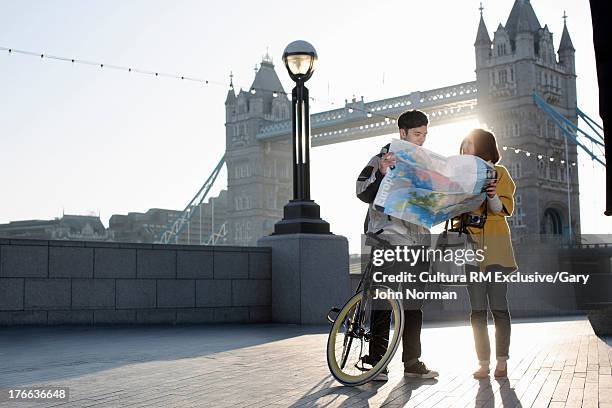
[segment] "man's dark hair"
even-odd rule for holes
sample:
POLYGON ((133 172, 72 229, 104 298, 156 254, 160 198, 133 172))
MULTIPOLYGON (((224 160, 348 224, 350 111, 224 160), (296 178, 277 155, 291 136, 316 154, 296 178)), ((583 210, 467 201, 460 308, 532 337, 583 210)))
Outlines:
POLYGON ((424 112, 414 109, 413 110, 409 110, 401 114, 397 121, 399 129, 403 129, 407 131, 412 128, 416 128, 430 124, 427 116, 424 112))

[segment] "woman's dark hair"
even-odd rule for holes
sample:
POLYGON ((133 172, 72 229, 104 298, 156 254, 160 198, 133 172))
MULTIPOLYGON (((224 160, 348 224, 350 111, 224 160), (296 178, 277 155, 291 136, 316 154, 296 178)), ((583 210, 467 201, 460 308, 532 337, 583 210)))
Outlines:
POLYGON ((429 121, 427 115, 423 112, 418 110, 409 110, 401 114, 397 122, 399 129, 409 130, 409 129, 423 126, 428 125, 429 121))
POLYGON ((460 150, 460 154, 464 154, 464 144, 470 139, 474 145, 475 155, 486 161, 490 161, 495 164, 498 163, 501 158, 494 133, 480 128, 475 129, 471 130, 461 143, 460 150))

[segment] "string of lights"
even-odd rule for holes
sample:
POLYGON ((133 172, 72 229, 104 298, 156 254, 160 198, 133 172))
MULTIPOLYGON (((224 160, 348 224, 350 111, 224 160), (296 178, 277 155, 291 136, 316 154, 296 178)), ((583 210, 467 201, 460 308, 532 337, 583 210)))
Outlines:
MULTIPOLYGON (((566 163, 565 159, 557 157, 547 155, 540 153, 534 153, 518 147, 505 145, 501 147, 503 151, 508 151, 508 150, 512 151, 516 154, 525 154, 525 156, 539 160, 546 161, 564 166, 566 163)), ((571 160, 568 164, 575 167, 577 163, 571 160)))
MULTIPOLYGON (((45 59, 68 62, 74 65, 78 64, 120 71, 152 77, 161 77, 198 83, 203 86, 212 85, 227 87, 234 90, 233 75, 230 75, 230 83, 201 78, 179 74, 167 73, 155 70, 146 70, 129 66, 124 66, 99 62, 91 61, 83 59, 60 56, 49 54, 42 52, 36 52, 0 46, 0 51, 5 51, 9 54, 16 54, 45 59)), ((337 103, 333 101, 314 97, 308 98, 313 101, 326 103, 333 106, 341 105, 350 113, 357 111, 362 113, 369 117, 375 116, 383 118, 388 122, 396 123, 398 117, 387 115, 358 107, 354 104, 347 106, 337 103)), ((505 152, 509 149, 517 154, 524 154, 528 157, 533 157, 539 160, 547 160, 551 163, 565 164, 565 160, 539 153, 533 153, 521 148, 510 146, 503 146, 502 148, 505 152)), ((252 87, 241 87, 241 89, 249 89, 250 94, 255 94, 258 92, 271 92, 273 97, 277 97, 283 95, 289 98, 291 94, 283 91, 252 87)), ((576 162, 570 162, 570 166, 576 166, 576 162)))
MULTIPOLYGON (((84 65, 125 72, 153 77, 160 77, 192 82, 198 83, 203 86, 210 85, 217 85, 234 89, 233 79, 230 79, 230 83, 180 74, 167 73, 157 70, 147 70, 134 67, 117 65, 71 57, 59 56, 42 52, 36 52, 1 46, 0 51, 6 51, 9 55, 16 54, 38 58, 42 60, 46 59, 64 62, 68 62, 74 65, 84 65)), ((247 89, 252 94, 259 92, 271 92, 273 97, 277 97, 283 95, 290 98, 292 93, 276 90, 243 86, 239 89, 247 89)), ((397 121, 397 117, 390 116, 360 108, 356 106, 348 108, 349 112, 356 111, 362 112, 369 117, 376 116, 384 118, 388 121, 392 120, 397 121)), ((316 102, 326 103, 332 106, 345 105, 333 101, 311 96, 309 99, 316 102)))
POLYGON ((59 56, 40 52, 41 53, 0 46, 0 50, 6 51, 10 54, 17 54, 40 58, 42 60, 46 59, 67 62, 74 64, 93 66, 99 67, 101 69, 108 69, 149 76, 158 77, 163 77, 195 82, 205 85, 211 84, 227 86, 226 83, 182 75, 165 73, 160 71, 147 70, 126 66, 117 65, 91 61, 82 59, 59 56))

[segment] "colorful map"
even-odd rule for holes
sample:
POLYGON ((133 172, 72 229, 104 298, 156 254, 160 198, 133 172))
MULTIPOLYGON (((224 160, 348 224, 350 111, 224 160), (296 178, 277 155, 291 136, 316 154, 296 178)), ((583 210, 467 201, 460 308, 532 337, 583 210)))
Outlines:
POLYGON ((457 215, 475 210, 482 204, 486 196, 482 189, 495 177, 494 167, 478 157, 470 155, 442 156, 410 142, 394 139, 389 150, 397 156, 396 166, 388 171, 379 188, 374 204, 377 209, 391 216, 429 228, 457 215))

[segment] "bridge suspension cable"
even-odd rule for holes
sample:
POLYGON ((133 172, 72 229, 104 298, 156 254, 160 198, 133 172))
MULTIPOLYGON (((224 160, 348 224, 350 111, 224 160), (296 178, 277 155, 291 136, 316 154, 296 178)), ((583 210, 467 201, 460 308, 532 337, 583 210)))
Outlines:
POLYGON ((222 239, 226 237, 227 233, 226 229, 227 221, 221 225, 221 226, 218 231, 212 231, 211 235, 206 243, 206 245, 216 245, 220 239, 222 239))
POLYGON ((603 142, 596 139, 581 129, 568 119, 556 110, 534 91, 533 98, 535 103, 539 107, 547 114, 562 132, 566 138, 574 142, 590 156, 592 160, 597 162, 606 168, 606 163, 602 160, 590 149, 578 139, 578 133, 581 134, 594 144, 600 147, 604 146, 603 142), (568 129, 572 129, 577 132, 576 134, 568 129))
MULTIPOLYGON (((596 145, 603 148, 604 143, 591 136, 577 126, 544 100, 541 96, 534 92, 533 97, 535 104, 544 111, 562 132, 564 136, 565 148, 565 160, 568 161, 569 154, 568 149, 568 140, 572 141, 589 155, 593 162, 597 162, 606 168, 606 163, 602 160, 594 153, 592 148, 590 149, 577 138, 581 134, 591 141, 591 145, 596 145)), ((569 165, 566 164, 567 201, 568 217, 568 228, 570 239, 573 237, 572 233, 571 186, 570 182, 569 165)), ((581 111, 577 108, 576 112, 580 116, 581 111)), ((589 117, 588 119, 592 121, 589 117)), ((600 135, 596 132, 598 136, 600 135)))
POLYGON ((182 212, 180 216, 173 222, 167 228, 156 241, 156 243, 168 244, 172 240, 177 241, 179 235, 187 224, 188 225, 195 213, 194 209, 199 207, 203 203, 211 189, 225 162, 225 154, 220 160, 206 181, 182 212))
POLYGON ((603 127, 596 122, 585 113, 582 111, 577 107, 576 110, 577 114, 593 131, 598 137, 600 141, 605 143, 604 137, 598 131, 598 130, 594 128, 597 127, 602 133, 603 131, 603 127))

